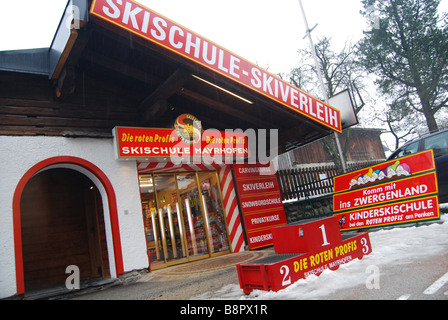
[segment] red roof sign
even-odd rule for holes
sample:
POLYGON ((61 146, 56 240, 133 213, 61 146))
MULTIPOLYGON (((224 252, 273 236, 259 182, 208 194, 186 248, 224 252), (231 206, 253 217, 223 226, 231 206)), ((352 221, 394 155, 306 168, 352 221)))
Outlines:
POLYGON ((91 14, 107 21, 140 36, 149 41, 158 45, 224 76, 261 94, 304 116, 337 132, 342 132, 340 111, 319 100, 229 51, 220 46, 134 1, 128 0, 94 0, 91 9, 91 14))

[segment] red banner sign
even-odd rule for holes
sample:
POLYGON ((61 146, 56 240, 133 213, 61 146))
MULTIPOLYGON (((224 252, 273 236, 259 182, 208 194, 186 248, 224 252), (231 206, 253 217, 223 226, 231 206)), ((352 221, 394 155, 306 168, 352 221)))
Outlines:
POLYGON ((431 150, 386 162, 370 167, 335 177, 334 182, 334 193, 351 190, 368 186, 376 183, 385 182, 391 179, 413 175, 431 170, 435 170, 435 165, 432 150, 431 150))
POLYGON ((392 204, 370 207, 353 211, 345 212, 338 215, 340 228, 344 230, 381 226, 385 224, 392 224, 407 223, 422 220, 435 219, 439 218, 439 205, 437 196, 432 196, 427 198, 422 198, 394 203, 392 204))
MULTIPOLYGON (((290 254, 290 258, 280 262, 265 265, 266 269, 265 274, 271 276, 269 285, 269 289, 276 292, 287 287, 301 279, 305 279, 312 275, 318 276, 327 269, 335 271, 342 265, 356 259, 362 259, 364 255, 370 254, 372 249, 368 232, 351 234, 343 241, 337 245, 332 243, 327 246, 322 246, 319 251, 309 252, 297 255, 290 254)), ((241 285, 245 293, 249 291, 241 285)), ((237 266, 241 269, 241 265, 237 266)), ((245 271, 238 271, 241 273, 245 271)))
POLYGON ((234 165, 233 168, 240 204, 244 220, 244 224, 249 244, 250 250, 267 246, 274 244, 271 230, 272 227, 283 225, 287 223, 284 209, 275 170, 272 165, 265 165, 258 164, 254 165, 234 165))
POLYGON ((186 28, 147 8, 132 0, 94 0, 90 10, 91 14, 140 36, 147 40, 186 58, 224 76, 249 88, 273 100, 294 111, 338 132, 342 131, 340 111, 317 99, 242 58, 208 40, 192 32, 186 28))
POLYGON ((194 157, 201 157, 201 160, 209 156, 211 161, 219 159, 220 161, 224 157, 245 157, 249 156, 249 152, 247 138, 244 133, 230 132, 207 131, 203 132, 199 142, 195 144, 189 144, 179 139, 178 134, 175 129, 143 128, 115 127, 114 134, 118 159, 125 159, 148 158, 156 157, 168 161, 174 158, 178 159, 194 157))
POLYGON ((353 191, 335 194, 333 198, 333 209, 335 212, 343 210, 347 210, 367 206, 405 199, 414 198, 436 193, 438 192, 436 176, 435 172, 425 174, 414 177, 411 177, 386 183, 355 190, 353 191))
POLYGON ((378 165, 335 177, 334 181, 333 210, 339 218, 340 229, 346 230, 380 226, 384 225, 411 222, 422 220, 436 219, 440 217, 437 193, 438 189, 433 152, 429 150, 424 152, 386 162, 378 165))
POLYGON ((327 269, 336 270, 341 265, 368 254, 372 252, 369 235, 367 232, 347 234, 342 238, 338 224, 338 219, 332 217, 323 219, 305 220, 301 223, 290 224, 272 229, 274 241, 274 248, 276 255, 272 256, 270 261, 256 261, 237 265, 237 269, 240 285, 245 294, 249 294, 253 289, 278 291, 284 289, 299 280, 314 275, 318 276, 327 269))

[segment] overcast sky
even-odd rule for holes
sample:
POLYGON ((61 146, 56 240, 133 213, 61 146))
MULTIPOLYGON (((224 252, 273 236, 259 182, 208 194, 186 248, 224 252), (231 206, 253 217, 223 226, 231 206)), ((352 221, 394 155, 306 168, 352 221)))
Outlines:
MULTIPOLYGON (((298 0, 228 0, 224 1, 196 0, 185 1, 181 0, 141 0, 142 3, 197 32, 241 56, 265 68, 274 73, 290 71, 297 63, 297 50, 301 48, 309 48, 309 42, 304 38, 306 31, 298 0)), ((362 32, 366 24, 365 20, 359 13, 361 5, 359 0, 302 0, 306 12, 310 28, 319 23, 313 34, 315 40, 325 35, 332 37, 339 44, 348 41, 356 41, 362 36, 362 32)))
MULTIPOLYGON (((304 39, 305 29, 298 0, 138 0, 144 5, 235 53, 265 68, 274 73, 290 71, 297 63, 297 50, 309 46, 308 41, 304 39)), ((66 0, 0 0, 0 50, 6 50, 45 47, 49 46, 66 5, 66 0)), ((359 13, 361 6, 360 0, 302 0, 307 16, 310 28, 318 24, 313 34, 314 41, 324 36, 332 37, 335 45, 342 47, 346 41, 355 42, 362 37, 362 33, 367 27, 367 22, 359 13)), ((442 0, 441 10, 448 13, 448 0, 442 0)))

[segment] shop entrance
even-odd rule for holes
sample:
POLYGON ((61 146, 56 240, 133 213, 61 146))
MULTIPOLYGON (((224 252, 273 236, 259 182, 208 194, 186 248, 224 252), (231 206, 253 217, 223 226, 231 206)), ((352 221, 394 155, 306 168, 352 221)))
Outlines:
POLYGON ((35 290, 56 287, 65 287, 65 282, 68 276, 65 269, 71 265, 78 266, 81 281, 100 278, 110 278, 110 273, 104 223, 101 195, 93 182, 83 174, 75 170, 63 168, 54 168, 39 172, 30 179, 23 190, 20 202, 24 280, 26 293, 35 290))
POLYGON ((217 172, 195 172, 177 173, 143 174, 139 176, 148 252, 152 269, 209 257, 230 252, 230 248, 220 187, 217 172))

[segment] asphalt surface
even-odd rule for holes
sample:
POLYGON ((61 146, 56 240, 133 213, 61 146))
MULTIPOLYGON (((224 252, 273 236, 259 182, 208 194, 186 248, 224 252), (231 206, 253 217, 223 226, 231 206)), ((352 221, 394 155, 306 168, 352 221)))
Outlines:
MULTIPOLYGON (((265 249, 225 255, 174 266, 150 272, 138 272, 131 274, 126 278, 111 284, 88 288, 68 295, 56 297, 58 299, 84 300, 188 300, 197 297, 206 292, 216 291, 229 284, 239 284, 236 265, 240 263, 245 263, 269 256, 274 254, 274 247, 265 249)), ((427 257, 423 259, 417 259, 397 265, 393 264, 381 267, 380 288, 368 289, 365 284, 336 291, 321 298, 327 300, 448 300, 448 279, 441 288, 430 294, 424 292, 440 279, 448 278, 448 254, 427 257)), ((363 268, 358 272, 365 273, 363 268)))
POLYGON ((272 247, 267 249, 229 254, 170 267, 136 275, 131 280, 113 285, 102 286, 90 288, 68 295, 58 298, 74 300, 187 300, 206 292, 220 289, 223 286, 229 284, 239 284, 237 272, 236 268, 236 264, 252 261, 274 254, 274 250, 272 247))
POLYGON ((448 281, 440 282, 448 277, 448 254, 429 257, 425 259, 416 259, 411 262, 401 264, 382 267, 377 288, 368 288, 365 284, 350 288, 339 290, 325 297, 328 300, 448 300, 448 281))

